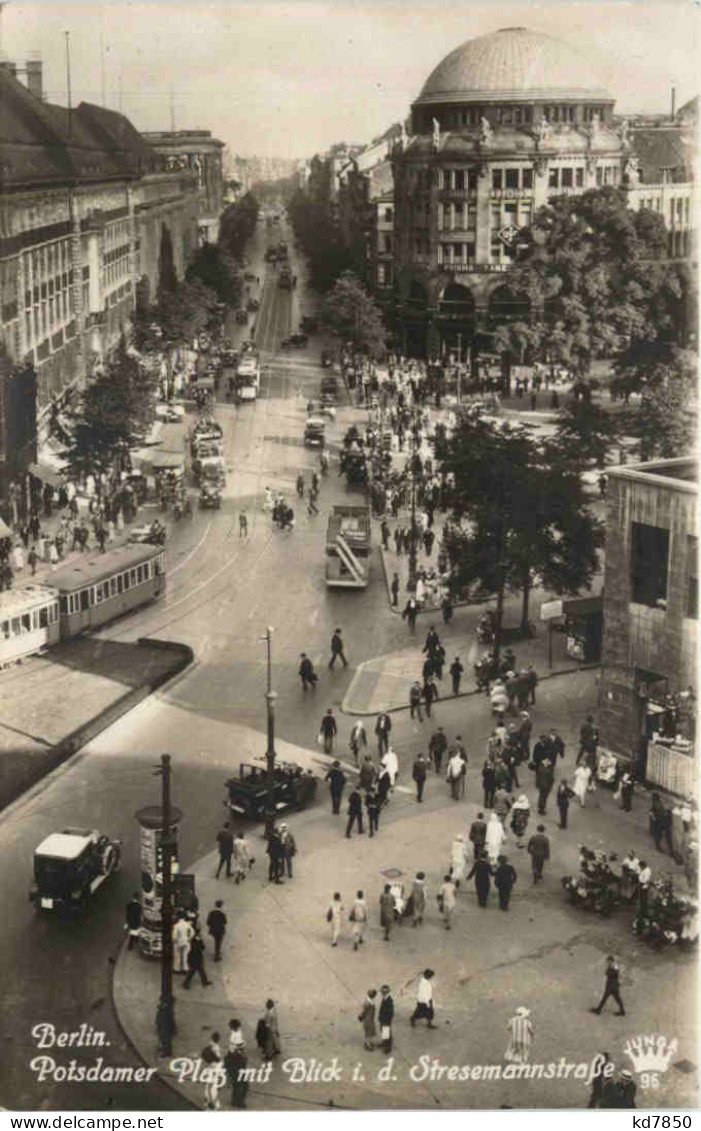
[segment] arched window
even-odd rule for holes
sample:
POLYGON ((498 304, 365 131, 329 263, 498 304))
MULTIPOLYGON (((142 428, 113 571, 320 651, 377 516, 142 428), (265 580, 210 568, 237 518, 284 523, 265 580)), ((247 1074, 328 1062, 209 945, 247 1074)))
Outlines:
POLYGON ((506 323, 518 321, 527 321, 530 316, 530 302, 527 297, 514 291, 507 285, 503 285, 496 288, 492 293, 489 300, 488 316, 491 328, 496 328, 506 323))

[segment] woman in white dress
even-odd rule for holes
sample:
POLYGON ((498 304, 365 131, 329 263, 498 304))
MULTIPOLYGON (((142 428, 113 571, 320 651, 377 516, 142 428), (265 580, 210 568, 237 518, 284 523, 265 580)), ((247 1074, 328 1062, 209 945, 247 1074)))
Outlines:
POLYGON ((451 861, 450 870, 452 879, 456 887, 464 880, 466 863, 465 854, 465 840, 463 835, 459 834, 454 837, 451 849, 451 861))
POLYGON ((399 770, 397 755, 390 746, 381 760, 381 766, 386 768, 390 777, 391 787, 394 787, 399 770))
POLYGON ((581 807, 585 806, 586 795, 589 785, 592 771, 590 767, 581 763, 575 770, 573 781, 573 789, 575 794, 579 801, 581 807))
POLYGON ((269 487, 265 487, 264 491, 263 510, 266 512, 271 513, 273 509, 274 505, 273 493, 269 487))
POLYGON ((505 834, 503 826, 497 814, 492 809, 487 827, 485 844, 488 855, 492 864, 496 864, 498 857, 501 852, 503 842, 505 838, 505 834))

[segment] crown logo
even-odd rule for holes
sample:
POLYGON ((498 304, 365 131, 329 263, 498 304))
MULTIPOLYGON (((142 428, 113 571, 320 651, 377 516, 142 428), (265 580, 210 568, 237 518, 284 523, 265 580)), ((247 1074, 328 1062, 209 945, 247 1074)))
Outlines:
POLYGON ((624 1051, 632 1062, 634 1071, 638 1073, 654 1072, 659 1073, 666 1072, 670 1065, 672 1058, 677 1054, 678 1044, 676 1039, 668 1041, 664 1035, 649 1034, 630 1038, 624 1046, 624 1051))

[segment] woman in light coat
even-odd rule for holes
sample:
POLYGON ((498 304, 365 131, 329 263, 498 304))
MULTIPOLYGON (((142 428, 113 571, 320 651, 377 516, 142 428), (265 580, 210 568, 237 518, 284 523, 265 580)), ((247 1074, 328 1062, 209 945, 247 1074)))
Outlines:
POLYGON ((376 1005, 377 989, 370 989, 362 1005, 358 1020, 363 1024, 364 1048, 371 1052, 374 1048, 373 1040, 377 1036, 376 1019, 376 1015, 377 1009, 376 1005))
POLYGON ((579 801, 581 807, 585 807, 586 795, 590 781, 592 772, 590 767, 584 764, 580 764, 574 771, 573 786, 574 793, 579 801))

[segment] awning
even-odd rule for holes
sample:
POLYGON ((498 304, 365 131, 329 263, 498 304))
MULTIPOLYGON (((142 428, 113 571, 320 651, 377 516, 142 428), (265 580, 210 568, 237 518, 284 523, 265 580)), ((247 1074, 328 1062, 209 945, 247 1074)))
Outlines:
POLYGON ((12 537, 12 531, 0 517, 0 538, 12 537))
POLYGON ((43 461, 39 461, 30 464, 27 469, 31 475, 45 483, 47 483, 54 487, 60 486, 63 482, 62 473, 56 468, 51 466, 43 461))
POLYGON ((573 617, 580 617, 603 613, 603 594, 597 596, 581 597, 562 600, 562 609, 563 615, 573 617))

